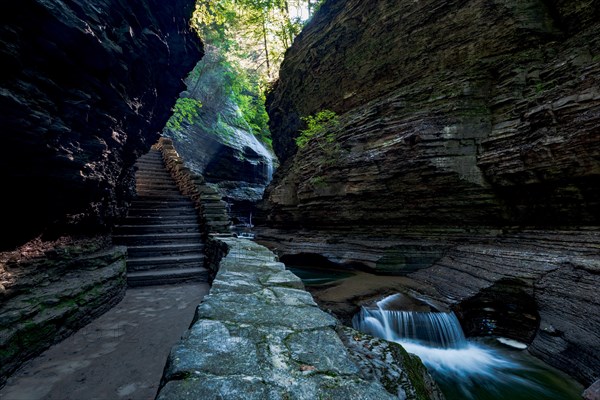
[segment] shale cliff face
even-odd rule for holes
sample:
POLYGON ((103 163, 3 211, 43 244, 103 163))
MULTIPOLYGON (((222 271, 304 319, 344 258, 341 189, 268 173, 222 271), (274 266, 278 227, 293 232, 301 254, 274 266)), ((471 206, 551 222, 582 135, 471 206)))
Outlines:
POLYGON ((194 4, 192 0, 81 1, 29 0, 15 3, 3 3, 0 7, 0 55, 4 69, 0 81, 0 98, 3 156, 0 160, 0 175, 3 179, 2 207, 5 217, 2 222, 2 247, 11 247, 45 230, 63 232, 72 228, 98 230, 111 224, 113 219, 123 213, 126 202, 132 191, 133 161, 153 144, 169 116, 170 109, 182 87, 182 79, 202 55, 197 36, 189 28, 189 20, 194 4))
POLYGON ((384 273, 410 273, 414 289, 459 311, 469 334, 500 334, 532 343, 531 352, 588 384, 599 378, 600 314, 594 287, 600 286, 599 260, 600 180, 600 1, 525 0, 493 1, 476 0, 458 1, 328 0, 287 52, 278 81, 267 99, 275 150, 282 164, 264 198, 265 222, 271 227, 260 232, 262 240, 282 255, 320 254, 337 263, 362 265, 384 273), (314 140, 298 151, 293 140, 303 126, 301 118, 325 109, 334 110, 340 117, 333 144, 317 145, 314 140))
POLYGON ((261 199, 265 188, 272 178, 274 156, 254 135, 250 127, 243 117, 240 109, 233 99, 227 76, 230 72, 224 63, 225 59, 215 46, 206 45, 206 53, 186 80, 187 89, 181 96, 199 100, 202 104, 197 117, 192 121, 183 120, 177 129, 164 128, 163 136, 171 138, 191 170, 204 176, 207 183, 215 188, 231 206, 231 215, 235 217, 243 216, 247 217, 254 204, 261 199))
POLYGON ((268 99, 275 152, 285 165, 269 192, 270 220, 275 225, 300 223, 306 226, 373 224, 441 224, 445 225, 550 224, 578 225, 600 223, 599 200, 600 164, 600 93, 598 79, 600 72, 600 3, 563 1, 403 1, 381 0, 372 2, 329 0, 287 53, 278 82, 268 99), (293 140, 302 124, 300 118, 328 108, 342 116, 336 145, 327 152, 309 145, 294 157, 296 150, 293 140))

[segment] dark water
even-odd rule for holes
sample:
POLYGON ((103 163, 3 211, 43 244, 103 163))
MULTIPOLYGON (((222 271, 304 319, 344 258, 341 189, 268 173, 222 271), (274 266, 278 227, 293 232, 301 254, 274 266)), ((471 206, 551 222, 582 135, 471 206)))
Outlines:
MULTIPOLYGON (((512 349, 499 343, 494 339, 489 338, 481 340, 468 339, 469 346, 464 350, 458 352, 454 356, 457 360, 462 360, 461 364, 451 368, 437 363, 435 356, 423 354, 421 357, 448 400, 470 399, 477 400, 581 400, 582 387, 563 373, 545 364, 533 357, 523 350, 512 349)), ((408 350, 419 354, 420 350, 410 349, 411 345, 405 346, 408 350)))
POLYGON ((524 350, 519 350, 502 344, 493 338, 477 340, 465 338, 457 318, 453 313, 405 311, 390 308, 400 295, 394 295, 378 302, 374 307, 363 307, 353 320, 353 325, 357 329, 375 336, 399 343, 409 352, 419 356, 443 391, 448 400, 472 399, 477 400, 580 400, 583 388, 564 374, 548 366, 531 356, 524 350))
POLYGON ((350 277, 354 274, 348 271, 338 270, 323 270, 315 268, 300 266, 294 266, 286 265, 286 268, 292 272, 300 278, 306 286, 313 286, 325 284, 333 282, 350 277))

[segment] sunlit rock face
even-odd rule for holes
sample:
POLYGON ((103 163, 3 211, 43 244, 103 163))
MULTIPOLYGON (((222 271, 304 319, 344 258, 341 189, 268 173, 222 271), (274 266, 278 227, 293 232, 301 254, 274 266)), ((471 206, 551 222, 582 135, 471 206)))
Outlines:
POLYGON ((379 0, 374 2, 329 0, 291 47, 281 68, 280 79, 268 99, 275 151, 284 165, 268 193, 271 224, 278 225, 331 226, 366 224, 500 224, 575 225, 599 223, 600 143, 600 94, 598 79, 600 68, 599 2, 571 1, 470 1, 464 2, 379 0), (301 117, 329 108, 341 116, 341 131, 337 136, 338 147, 327 152, 310 145, 298 152, 293 140, 302 124, 301 117))
POLYGON ((532 342, 530 352, 588 384, 599 378, 600 318, 595 288, 600 284, 597 255, 600 242, 597 227, 600 222, 600 11, 599 1, 455 1, 331 0, 326 2, 286 55, 278 81, 267 99, 275 150, 282 164, 266 194, 264 204, 266 228, 261 236, 282 255, 309 253, 321 254, 336 263, 359 264, 387 274, 406 273, 424 293, 451 306, 475 304, 470 311, 475 319, 481 299, 512 305, 492 288, 518 279, 529 299, 520 317, 534 316, 525 332, 515 332, 508 323, 504 333, 532 342), (303 127, 301 117, 329 108, 339 114, 340 122, 335 144, 323 147, 310 143, 299 151, 293 141, 303 127), (536 228, 522 233, 524 227, 536 228))
POLYGON ((172 138, 178 151, 192 170, 204 176, 208 184, 213 185, 232 207, 233 216, 243 215, 247 217, 255 203, 261 199, 266 186, 271 180, 275 163, 273 154, 254 136, 250 127, 243 117, 240 109, 232 98, 231 91, 226 83, 228 71, 222 62, 222 56, 218 53, 218 49, 212 46, 206 46, 206 54, 186 81, 187 90, 181 96, 197 99, 203 104, 198 115, 192 122, 183 119, 179 130, 165 129, 164 136, 172 138))
POLYGON ((40 233, 89 230, 95 231, 111 225, 113 219, 123 213, 126 200, 132 193, 133 162, 155 142, 170 113, 170 109, 182 87, 182 79, 201 56, 201 44, 189 27, 189 20, 194 4, 192 0, 79 1, 31 0, 0 5, 0 55, 4 69, 0 81, 0 101, 3 155, 0 159, 0 175, 3 179, 2 204, 5 216, 2 222, 2 246, 9 247, 40 233))

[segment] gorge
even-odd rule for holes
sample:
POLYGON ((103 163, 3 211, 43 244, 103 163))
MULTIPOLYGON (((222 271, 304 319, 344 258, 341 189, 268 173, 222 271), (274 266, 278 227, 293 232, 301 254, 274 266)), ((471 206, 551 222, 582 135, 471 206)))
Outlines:
MULTIPOLYGON (((254 133, 226 87, 220 51, 201 41, 189 22, 195 6, 211 2, 140 0, 29 0, 0 6, 0 54, 4 68, 0 84, 1 124, 5 154, 0 161, 0 175, 5 181, 0 266, 0 386, 25 362, 120 302, 127 290, 127 247, 112 242, 135 197, 135 162, 154 145, 155 162, 163 163, 170 190, 191 198, 186 213, 199 222, 203 265, 215 283, 169 356, 157 395, 158 399, 223 398, 396 398, 421 399, 462 398, 441 383, 442 394, 416 356, 419 350, 397 331, 431 323, 452 333, 451 345, 433 334, 442 347, 483 347, 496 338, 525 347, 522 372, 540 360, 578 382, 564 390, 564 398, 600 399, 600 144, 600 0, 418 0, 325 0, 290 45, 266 99, 273 153, 254 133), (167 123, 178 98, 199 100, 198 114, 173 129, 167 123), (295 141, 308 130, 307 117, 331 110, 338 123, 322 124, 305 146, 295 141), (236 238, 229 220, 251 227, 254 242, 236 238), (291 272, 315 274, 320 281, 307 289, 291 272), (398 329, 390 334, 385 310, 377 305, 390 304, 398 329)), ((420 353, 425 365, 437 380, 430 358, 420 353)), ((490 349, 494 363, 506 360, 490 349)))
MULTIPOLYGON (((599 305, 593 288, 599 285, 599 241, 598 164, 600 101, 598 88, 599 46, 598 3, 548 2, 440 2, 436 1, 404 2, 380 1, 372 7, 357 1, 328 1, 287 52, 277 84, 267 99, 275 150, 282 165, 268 189, 263 204, 266 228, 260 231, 260 240, 283 257, 325 256, 327 261, 386 274, 408 274, 404 290, 425 295, 458 312, 471 335, 490 334, 476 323, 486 318, 499 322, 490 332, 530 343, 529 352, 589 385, 598 379, 599 305), (337 113, 340 123, 335 129, 335 147, 308 146, 297 150, 293 140, 302 128, 302 118, 327 108, 337 113), (540 316, 519 332, 525 313, 494 312, 502 302, 515 309, 533 308, 540 316)), ((347 295, 360 304, 360 296, 347 295)))

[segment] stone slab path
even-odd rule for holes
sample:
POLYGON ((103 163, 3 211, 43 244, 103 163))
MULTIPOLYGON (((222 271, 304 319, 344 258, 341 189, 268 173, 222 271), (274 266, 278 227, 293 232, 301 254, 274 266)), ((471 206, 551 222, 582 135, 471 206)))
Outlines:
POLYGON ((169 286, 152 286, 129 289, 123 301, 106 313, 67 339, 51 348, 26 364, 10 378, 0 393, 0 400, 151 400, 155 397, 169 351, 190 325, 195 309, 209 289, 209 285, 205 283, 189 283, 169 286))

